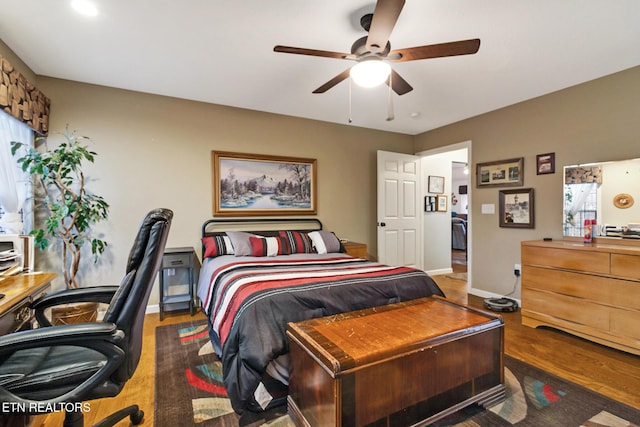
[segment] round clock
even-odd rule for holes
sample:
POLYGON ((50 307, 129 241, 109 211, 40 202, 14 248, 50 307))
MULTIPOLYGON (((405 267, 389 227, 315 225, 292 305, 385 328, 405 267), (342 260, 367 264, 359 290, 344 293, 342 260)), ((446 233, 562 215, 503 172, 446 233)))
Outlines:
POLYGON ((634 204, 634 200, 632 196, 628 194, 622 193, 615 196, 613 201, 615 206, 618 208, 625 209, 630 207, 634 204))

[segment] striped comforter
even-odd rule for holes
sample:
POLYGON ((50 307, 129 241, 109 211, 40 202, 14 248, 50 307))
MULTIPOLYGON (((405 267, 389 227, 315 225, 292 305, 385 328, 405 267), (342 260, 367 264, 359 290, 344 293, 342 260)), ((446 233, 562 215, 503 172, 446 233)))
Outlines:
POLYGON ((435 294, 444 295, 433 280, 422 271, 406 267, 392 267, 335 253, 326 255, 304 254, 273 257, 242 257, 226 256, 215 258, 205 264, 200 276, 198 292, 204 311, 208 315, 214 347, 222 360, 225 385, 235 411, 241 413, 247 409, 255 411, 263 409, 265 405, 256 403, 255 393, 270 362, 289 351, 285 332, 287 323, 388 304, 435 294))

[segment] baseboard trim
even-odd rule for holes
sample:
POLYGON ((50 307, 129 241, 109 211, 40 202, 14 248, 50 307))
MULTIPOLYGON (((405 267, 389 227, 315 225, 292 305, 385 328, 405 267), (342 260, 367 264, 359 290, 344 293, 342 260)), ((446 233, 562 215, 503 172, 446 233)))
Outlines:
POLYGON ((431 276, 449 274, 453 273, 453 268, 445 268, 443 269, 439 269, 426 271, 427 274, 431 276))

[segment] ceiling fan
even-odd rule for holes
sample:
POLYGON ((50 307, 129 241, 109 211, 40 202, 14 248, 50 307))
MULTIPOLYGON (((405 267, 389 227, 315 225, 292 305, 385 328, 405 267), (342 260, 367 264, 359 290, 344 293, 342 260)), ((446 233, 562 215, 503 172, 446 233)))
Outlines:
POLYGON ((306 55, 350 60, 358 62, 316 89, 312 93, 323 93, 335 86, 350 76, 355 79, 354 72, 362 66, 380 66, 386 69, 385 74, 378 83, 386 82, 400 96, 413 90, 412 86, 394 70, 390 68, 386 62, 404 62, 423 59, 471 54, 475 54, 479 49, 480 39, 473 39, 408 48, 391 50, 389 38, 404 5, 406 0, 378 0, 373 14, 364 15, 360 22, 363 28, 368 31, 368 35, 357 40, 353 43, 350 54, 337 52, 294 47, 278 45, 273 48, 275 52, 306 55))

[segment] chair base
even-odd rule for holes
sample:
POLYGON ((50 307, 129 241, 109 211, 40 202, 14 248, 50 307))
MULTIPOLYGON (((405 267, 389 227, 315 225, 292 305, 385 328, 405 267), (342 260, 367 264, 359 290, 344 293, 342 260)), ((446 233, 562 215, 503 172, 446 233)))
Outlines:
MULTIPOLYGON (((144 417, 144 412, 139 409, 138 405, 132 405, 121 409, 105 418, 93 425, 93 427, 112 427, 120 421, 128 416, 133 425, 137 425, 141 423, 144 417)), ((63 423, 63 427, 84 427, 84 414, 79 411, 69 411, 65 413, 65 418, 63 423)))

